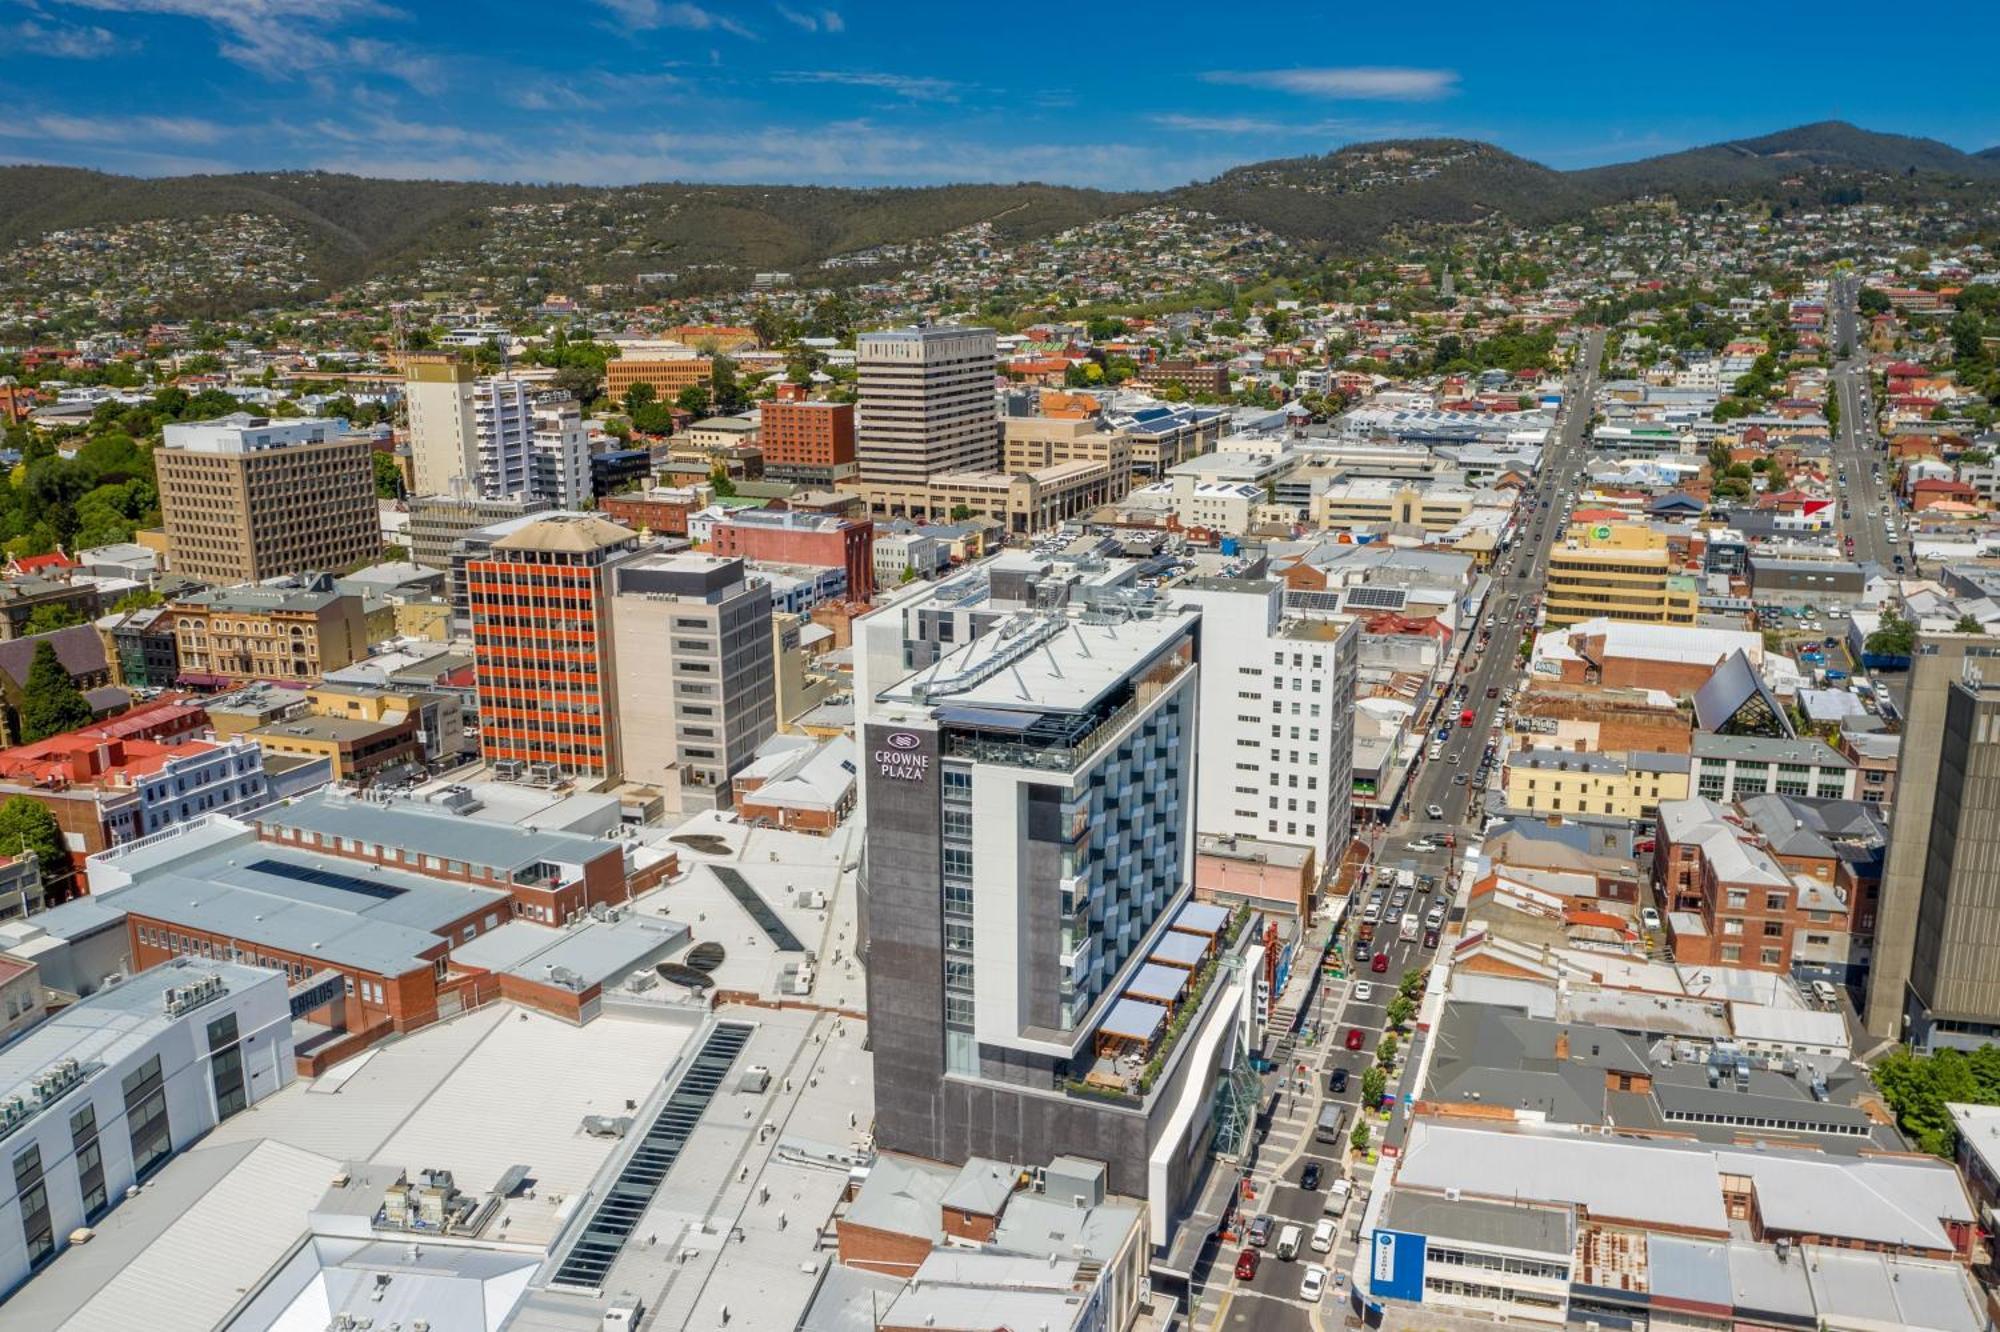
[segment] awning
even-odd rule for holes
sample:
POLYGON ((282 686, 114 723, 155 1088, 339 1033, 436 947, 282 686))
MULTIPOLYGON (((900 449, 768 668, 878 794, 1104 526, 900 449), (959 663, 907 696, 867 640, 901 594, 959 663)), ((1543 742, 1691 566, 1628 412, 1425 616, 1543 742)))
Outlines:
POLYGON ((1190 981, 1190 973, 1182 968, 1154 963, 1144 964, 1124 991, 1126 996, 1169 1004, 1177 1002, 1190 981))
POLYGON ((1168 931, 1149 955, 1152 961, 1192 969, 1206 957, 1208 950, 1206 941, 1201 936, 1168 931))
POLYGON ((1100 1037, 1107 1036, 1150 1043, 1159 1035, 1167 1020, 1167 1010, 1161 1005, 1131 998, 1121 998, 1114 1004, 1098 1032, 1100 1037))
POLYGON ((938 721, 947 725, 972 729, 1016 733, 1024 732, 1039 720, 1042 714, 965 706, 946 705, 938 708, 936 715, 938 721))
POLYGON ((1211 936, 1219 935, 1227 923, 1229 914, 1226 908, 1212 903, 1190 902, 1183 906, 1172 921, 1172 929, 1211 936))

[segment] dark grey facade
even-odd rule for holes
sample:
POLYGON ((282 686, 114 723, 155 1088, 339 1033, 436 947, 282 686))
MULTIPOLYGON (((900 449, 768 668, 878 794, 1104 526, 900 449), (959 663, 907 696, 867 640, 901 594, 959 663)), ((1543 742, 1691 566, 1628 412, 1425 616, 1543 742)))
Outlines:
POLYGON ((943 1091, 944 1053, 943 914, 940 881, 942 842, 938 737, 936 729, 871 725, 862 734, 861 755, 868 813, 867 849, 859 901, 874 1069, 877 1143, 882 1147, 939 1160, 964 1160, 948 1153, 943 1091))
POLYGON ((1884 1039, 1900 1039, 1910 983, 1918 914, 1928 870, 1949 692, 1969 659, 1983 664, 1987 675, 2000 680, 2000 637, 1926 632, 1920 637, 1909 674, 1889 849, 1880 892, 1864 1021, 1871 1034, 1884 1039))
POLYGON ((2000 864, 2000 672, 1988 684, 1974 668, 1947 693, 1931 829, 1924 866, 1906 999, 1909 1041, 1921 1047, 1953 1046, 1971 1049, 2000 1038, 2000 873, 1994 872, 2000 864))

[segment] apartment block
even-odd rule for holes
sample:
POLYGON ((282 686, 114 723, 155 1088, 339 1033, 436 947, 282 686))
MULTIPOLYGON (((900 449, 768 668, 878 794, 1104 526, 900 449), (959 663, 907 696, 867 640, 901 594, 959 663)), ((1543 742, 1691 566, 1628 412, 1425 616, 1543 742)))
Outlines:
POLYGON ((1545 610, 1547 627, 1558 628, 1595 618, 1641 623, 1694 626, 1700 591, 1695 578, 1678 572, 1664 535, 1639 523, 1573 524, 1560 543, 1552 549, 1546 582, 1545 610))
POLYGON ((847 403, 772 400, 761 405, 758 443, 763 453, 764 474, 769 479, 827 488, 852 480, 857 470, 854 404, 847 403))
POLYGON ((869 520, 787 510, 741 510, 712 526, 707 548, 716 556, 791 565, 809 565, 845 569, 847 596, 851 600, 864 601, 873 595, 875 525, 869 520))
POLYGON ((382 545, 374 485, 372 450, 367 439, 349 433, 345 421, 305 418, 279 421, 238 412, 209 422, 169 424, 154 456, 171 567, 175 573, 218 583, 252 582, 311 569, 340 569, 377 557, 382 545))
POLYGON ((918 486, 941 474, 991 471, 1000 459, 996 398, 996 337, 991 329, 946 326, 909 328, 862 334, 857 340, 858 400, 856 449, 859 478, 864 485, 918 486))
POLYGON ((467 562, 465 576, 468 609, 477 660, 482 753, 493 763, 546 764, 561 772, 601 779, 616 775, 620 745, 615 693, 616 665, 608 615, 610 565, 637 547, 637 534, 604 519, 584 514, 556 514, 531 520, 467 562))
POLYGON ((1517 812, 1607 816, 1630 819, 1647 818, 1665 801, 1683 800, 1689 795, 1690 761, 1686 754, 1637 752, 1579 752, 1569 749, 1529 747, 1515 750, 1506 759, 1503 777, 1507 809, 1517 812))
POLYGON ((1284 585, 1277 581, 1196 577, 1173 586, 1173 601, 1200 608, 1200 703, 1204 760, 1198 764, 1195 827, 1201 837, 1231 836, 1307 849, 1322 874, 1339 864, 1352 832, 1353 705, 1361 634, 1358 620, 1344 616, 1311 620, 1284 616, 1284 585))
POLYGON ((1796 963, 1844 969, 1849 959, 1856 907, 1851 882, 1842 881, 1836 848, 1822 841, 1814 848, 1787 845, 1804 826, 1788 819, 1768 833, 1746 812, 1711 800, 1691 799, 1662 804, 1653 861, 1654 877, 1678 963, 1690 966, 1721 966, 1789 975, 1796 963))
POLYGON ((403 391, 408 413, 413 494, 432 495, 451 493, 476 478, 478 469, 478 440, 473 408, 474 368, 452 352, 406 354, 403 391))
POLYGON ((618 563, 610 572, 609 632, 614 658, 629 665, 613 682, 619 744, 619 770, 625 779, 660 784, 678 810, 692 812, 730 804, 732 778, 754 760, 758 748, 777 731, 775 666, 772 653, 772 602, 763 580, 748 576, 743 561, 702 555, 641 553, 618 563))
POLYGON ((339 591, 327 574, 306 574, 189 594, 171 602, 179 660, 184 678, 191 683, 218 687, 253 679, 310 681, 365 657, 370 649, 361 597, 339 591))
POLYGON ((1227 364, 1203 363, 1187 359, 1164 359, 1139 368, 1140 381, 1156 389, 1174 385, 1193 395, 1224 397, 1229 394, 1229 376, 1227 364))

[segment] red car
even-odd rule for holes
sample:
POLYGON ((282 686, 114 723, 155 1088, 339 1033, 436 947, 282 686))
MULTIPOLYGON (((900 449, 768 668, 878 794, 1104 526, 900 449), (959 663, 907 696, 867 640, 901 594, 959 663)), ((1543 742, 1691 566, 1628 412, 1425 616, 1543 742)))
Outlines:
POLYGON ((1386 953, 1377 953, 1371 961, 1371 971, 1375 973, 1386 973, 1388 969, 1388 957, 1386 953))
POLYGON ((1260 1254, 1257 1249, 1246 1247, 1240 1251, 1235 1266, 1235 1275, 1237 1279, 1247 1281, 1255 1278, 1260 1262, 1260 1254))
POLYGON ((1365 1033, 1359 1028, 1350 1028, 1345 1038, 1346 1048, 1351 1051, 1358 1051, 1362 1049, 1365 1042, 1365 1033))

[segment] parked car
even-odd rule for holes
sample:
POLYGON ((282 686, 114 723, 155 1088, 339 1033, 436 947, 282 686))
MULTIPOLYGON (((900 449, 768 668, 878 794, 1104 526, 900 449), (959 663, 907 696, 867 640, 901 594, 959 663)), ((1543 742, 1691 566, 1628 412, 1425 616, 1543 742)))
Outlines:
POLYGON ((1371 964, 1371 971, 1378 973, 1387 973, 1389 959, 1386 952, 1379 952, 1373 958, 1371 964))
POLYGON ((1326 1253, 1330 1251, 1335 1241, 1337 1226, 1332 1218, 1323 1217, 1316 1226, 1310 1242, 1311 1247, 1315 1252, 1326 1253))
POLYGON ((1369 1002, 1372 998, 1372 983, 1365 981, 1356 981, 1352 987, 1351 996, 1355 1002, 1369 1002))
MULTIPOLYGON (((1256 1248, 1245 1247, 1240 1251, 1235 1264, 1235 1275, 1238 1280, 1247 1281, 1254 1279, 1258 1270, 1261 1256, 1256 1248)), ((1268 1218, 1260 1217, 1259 1222, 1268 1222, 1268 1218)))
POLYGON ((1351 1051, 1358 1051, 1362 1049, 1365 1041, 1365 1033, 1359 1028, 1349 1028, 1345 1038, 1345 1047, 1351 1051))
POLYGON ((1306 1191, 1316 1191, 1319 1187, 1322 1176, 1322 1165, 1317 1161, 1308 1161, 1301 1174, 1300 1187, 1306 1191))
POLYGON ((1274 1225, 1272 1218, 1267 1215, 1259 1215, 1252 1220, 1248 1232, 1249 1243, 1260 1248, 1268 1244, 1274 1225))
POLYGON ((1440 930, 1433 928, 1426 931, 1423 937, 1422 946, 1426 949, 1434 949, 1438 946, 1440 939, 1440 930))
POLYGON ((1344 1067, 1335 1067, 1330 1075, 1328 1087, 1330 1094, 1340 1094, 1346 1090, 1349 1079, 1349 1070, 1344 1067))
POLYGON ((1641 912, 1641 921, 1647 929, 1656 931, 1662 928, 1662 919, 1658 910, 1651 906, 1645 906, 1641 912))
POLYGON ((1327 1282, 1328 1271, 1325 1266, 1318 1264, 1308 1264, 1300 1288, 1300 1297, 1309 1303, 1317 1303, 1321 1298, 1327 1282))

